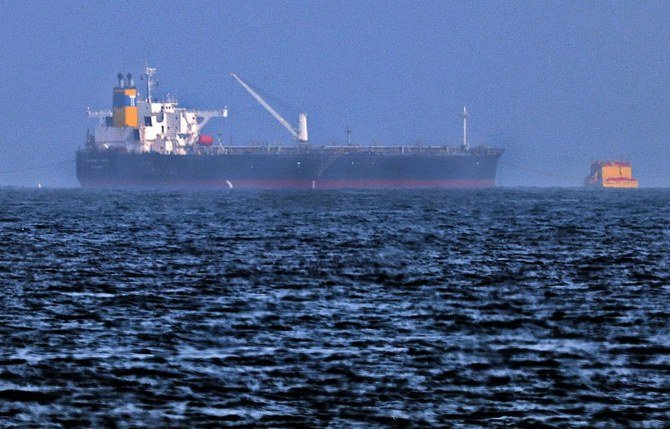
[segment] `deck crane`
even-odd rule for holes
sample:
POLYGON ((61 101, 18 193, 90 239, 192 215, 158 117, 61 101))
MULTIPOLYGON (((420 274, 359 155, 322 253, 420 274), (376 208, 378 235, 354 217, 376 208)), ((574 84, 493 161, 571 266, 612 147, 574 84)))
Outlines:
POLYGON ((237 75, 234 73, 230 73, 231 76, 236 79, 241 86, 283 126, 288 130, 299 143, 307 143, 308 139, 307 122, 307 117, 305 113, 301 113, 299 116, 299 121, 298 130, 295 129, 258 94, 237 75))

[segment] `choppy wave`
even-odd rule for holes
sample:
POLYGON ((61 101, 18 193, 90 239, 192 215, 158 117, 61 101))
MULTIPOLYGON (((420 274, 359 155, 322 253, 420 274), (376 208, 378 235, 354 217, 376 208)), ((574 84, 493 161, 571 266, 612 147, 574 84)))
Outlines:
POLYGON ((508 190, 385 192, 109 192, 5 189, 0 192, 0 283, 3 287, 0 311, 0 420, 8 425, 120 426, 359 427, 397 426, 514 427, 661 427, 670 419, 670 191, 654 190, 631 192, 591 192, 579 190, 508 190))

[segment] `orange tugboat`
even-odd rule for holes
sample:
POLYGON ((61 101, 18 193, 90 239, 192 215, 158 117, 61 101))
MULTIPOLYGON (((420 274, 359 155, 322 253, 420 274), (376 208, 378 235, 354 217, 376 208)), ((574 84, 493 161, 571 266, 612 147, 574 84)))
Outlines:
POLYGON ((630 162, 620 161, 594 161, 591 165, 590 175, 585 179, 585 186, 589 188, 638 188, 638 181, 632 175, 632 167, 630 162))

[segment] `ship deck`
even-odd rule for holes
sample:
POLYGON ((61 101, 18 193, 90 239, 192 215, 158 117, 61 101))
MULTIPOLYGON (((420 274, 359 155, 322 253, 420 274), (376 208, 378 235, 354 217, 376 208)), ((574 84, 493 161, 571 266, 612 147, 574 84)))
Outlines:
POLYGON ((388 155, 449 155, 453 156, 480 155, 500 155, 502 150, 493 148, 477 147, 466 150, 459 147, 435 146, 363 146, 359 145, 343 146, 315 146, 254 145, 250 146, 215 146, 199 148, 195 153, 216 155, 227 154, 283 154, 287 155, 306 154, 331 155, 351 154, 388 155))

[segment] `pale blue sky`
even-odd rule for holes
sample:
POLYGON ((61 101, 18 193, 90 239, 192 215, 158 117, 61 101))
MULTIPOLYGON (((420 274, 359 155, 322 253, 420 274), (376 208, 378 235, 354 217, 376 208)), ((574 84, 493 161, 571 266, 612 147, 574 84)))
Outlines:
MULTIPOLYGON (((146 60, 158 68, 159 93, 171 92, 184 106, 201 108, 230 107, 230 120, 211 123, 210 131, 243 144, 253 140, 290 141, 290 135, 227 75, 234 70, 262 91, 286 118, 295 123, 300 110, 309 114, 311 140, 316 144, 346 141, 345 127, 351 126, 355 142, 366 144, 459 144, 461 129, 460 109, 466 104, 470 113, 470 142, 506 148, 499 171, 500 185, 580 185, 592 159, 625 157, 633 161, 636 175, 646 186, 670 186, 670 2, 630 1, 612 2, 336 1, 71 2, 0 1, 0 100, 0 172, 73 158, 75 150, 83 145, 86 127, 95 125, 83 115, 85 107, 109 108, 117 71, 139 74, 146 60), (544 176, 515 168, 512 164, 571 178, 544 176)), ((77 186, 73 164, 0 175, 0 184, 77 186)))

